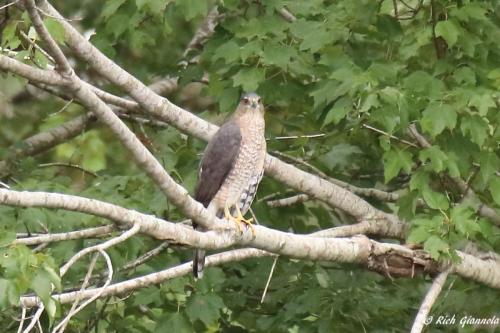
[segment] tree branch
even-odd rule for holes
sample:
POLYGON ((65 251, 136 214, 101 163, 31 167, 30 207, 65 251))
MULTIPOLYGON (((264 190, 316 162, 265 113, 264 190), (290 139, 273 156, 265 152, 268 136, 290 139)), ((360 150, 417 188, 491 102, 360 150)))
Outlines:
MULTIPOLYGON (((309 235, 298 235, 279 231, 256 225, 254 239, 248 231, 236 239, 234 232, 220 232, 210 231, 202 233, 185 226, 168 222, 114 205, 80 197, 52 193, 30 192, 19 192, 0 189, 0 203, 17 206, 68 209, 97 215, 130 225, 136 225, 140 232, 146 233, 158 239, 168 239, 175 243, 185 244, 196 248, 221 249, 234 244, 253 247, 273 253, 299 259, 334 261, 338 262, 363 264, 373 271, 394 276, 413 276, 417 273, 437 273, 448 267, 446 263, 440 264, 435 262, 423 251, 410 249, 404 246, 373 241, 364 236, 358 236, 350 238, 329 238, 323 237, 329 232, 319 232, 309 235)), ((457 252, 462 261, 452 267, 454 273, 495 288, 500 288, 500 263, 494 260, 482 260, 468 254, 457 252)))
POLYGON ((105 226, 85 229, 81 230, 62 233, 52 233, 44 235, 39 235, 31 237, 19 238, 13 241, 12 245, 20 244, 27 245, 34 245, 53 242, 86 238, 101 237, 105 235, 110 233, 116 229, 114 225, 107 225, 105 226))
POLYGON ((62 51, 52 37, 45 26, 39 14, 35 4, 35 0, 24 0, 24 4, 27 11, 31 19, 33 25, 39 36, 47 45, 47 52, 53 57, 56 64, 56 70, 60 72, 63 76, 70 75, 73 71, 66 57, 62 51))
POLYGON ((446 270, 438 275, 434 280, 424 299, 422 303, 412 326, 411 333, 420 333, 423 329, 430 311, 437 298, 441 291, 450 271, 446 270))

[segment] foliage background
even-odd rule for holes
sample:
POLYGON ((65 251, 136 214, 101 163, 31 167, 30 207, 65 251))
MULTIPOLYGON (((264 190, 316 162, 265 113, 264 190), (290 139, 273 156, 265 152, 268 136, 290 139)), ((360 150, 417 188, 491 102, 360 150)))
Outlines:
MULTIPOLYGON (((234 108, 241 91, 256 90, 264 99, 267 111, 268 149, 303 159, 331 177, 362 187, 399 191, 401 198, 394 203, 368 199, 375 207, 396 213, 413 226, 408 242, 419 243, 437 259, 453 258, 453 249, 463 248, 468 239, 487 251, 500 251, 500 231, 493 221, 474 213, 478 200, 496 209, 500 208, 499 100, 500 76, 500 5, 495 1, 373 1, 369 0, 309 1, 251 1, 227 0, 217 3, 224 17, 202 52, 192 52, 188 57, 199 55, 201 60, 184 68, 179 66, 185 47, 214 2, 199 0, 115 0, 105 1, 86 0, 81 2, 53 1, 53 5, 67 17, 80 18, 73 23, 83 31, 94 32, 91 41, 124 68, 148 84, 165 75, 179 75, 181 88, 168 98, 205 118, 220 123, 234 108), (413 142, 407 128, 413 123, 432 144, 424 150, 368 129, 366 125, 413 142), (459 190, 449 180, 448 176, 465 179, 480 199, 463 198, 459 190), (276 12, 284 6, 297 17, 293 23, 286 20, 276 12), (275 137, 323 133, 315 138, 279 139, 275 137), (209 77, 209 84, 199 84, 205 72, 209 77)), ((432 278, 390 279, 351 265, 279 259, 265 302, 259 303, 272 263, 268 257, 208 269, 204 279, 196 282, 187 276, 119 298, 115 297, 94 303, 72 320, 70 332, 135 332, 166 331, 341 332, 407 332, 432 278)), ((15 163, 10 178, 4 180, 17 189, 56 191, 101 199, 173 220, 184 219, 134 163, 106 129, 96 124, 76 138, 42 155, 12 161, 12 148, 24 138, 67 121, 85 111, 79 105, 38 93, 27 93, 24 80, 8 74, 0 77, 0 159, 15 163), (68 168, 39 166, 49 162, 75 163, 97 174, 97 178, 68 168)), ((37 254, 22 246, 5 247, 17 232, 67 231, 104 224, 102 220, 82 214, 42 209, 0 207, 0 254, 0 330, 14 332, 17 310, 12 306, 20 294, 32 291, 46 296, 55 271, 72 253, 94 241, 68 241, 52 244, 37 254)), ((269 195, 290 196, 282 184, 264 178, 253 208, 259 220, 274 228, 304 233, 356 221, 315 200, 283 208, 269 208, 263 198, 269 195)), ((203 142, 180 134, 173 128, 161 128, 128 123, 175 178, 192 192, 203 142)), ((452 276, 432 313, 480 317, 498 316, 498 292, 452 276)), ((191 250, 172 247, 135 270, 118 272, 115 280, 153 272, 191 259, 191 250)), ((2 23, 2 46, 20 51, 27 47, 18 40, 20 31, 29 32, 26 17, 11 9, 2 23)), ((109 251, 117 268, 159 244, 146 237, 135 237, 109 251)), ((84 273, 89 262, 81 262, 65 277, 62 288, 71 288, 84 273)), ((83 64, 77 64, 77 70, 109 90, 119 93, 116 88, 102 81, 83 64)), ((437 326, 431 331, 474 331, 475 327, 437 326)), ((47 60, 34 52, 41 65, 47 60)), ((51 31, 58 32, 57 21, 51 31)))

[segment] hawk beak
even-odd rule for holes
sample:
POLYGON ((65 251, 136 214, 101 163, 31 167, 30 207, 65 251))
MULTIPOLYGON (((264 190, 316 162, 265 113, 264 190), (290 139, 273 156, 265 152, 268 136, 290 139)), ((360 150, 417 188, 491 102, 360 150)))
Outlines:
POLYGON ((255 109, 256 107, 257 109, 258 103, 254 101, 251 103, 251 107, 255 109))

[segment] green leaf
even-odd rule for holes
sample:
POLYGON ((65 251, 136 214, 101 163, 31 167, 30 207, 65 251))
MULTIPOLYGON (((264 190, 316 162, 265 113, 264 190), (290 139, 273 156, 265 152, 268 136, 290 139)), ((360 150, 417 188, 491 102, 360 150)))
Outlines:
POLYGON ((473 218, 474 214, 474 210, 464 205, 459 205, 451 208, 450 219, 451 221, 456 228, 458 232, 468 238, 475 235, 476 233, 481 232, 481 228, 477 222, 475 218, 473 218))
POLYGON ((36 274, 31 283, 31 287, 42 300, 46 305, 49 301, 52 291, 52 276, 45 270, 38 270, 37 274, 36 274))
POLYGON ((144 6, 148 7, 151 11, 151 13, 156 13, 161 14, 165 9, 168 3, 172 2, 174 0, 136 0, 135 2, 138 9, 142 9, 144 6))
POLYGON ((48 17, 44 19, 44 24, 52 37, 59 43, 63 43, 65 39, 65 32, 64 28, 59 20, 49 17, 48 17))
POLYGON ((423 198, 426 203, 430 208, 444 210, 448 208, 449 207, 449 203, 448 199, 444 194, 437 192, 434 191, 429 188, 426 188, 422 190, 422 194, 423 198))
POLYGON ((328 112, 323 123, 322 127, 323 127, 331 123, 337 124, 338 123, 348 114, 351 109, 351 101, 349 98, 343 97, 336 101, 332 107, 328 112))
POLYGON ((460 127, 463 134, 466 135, 468 134, 472 141, 480 146, 482 146, 487 137, 488 133, 488 127, 487 123, 483 119, 483 118, 477 115, 474 115, 462 118, 460 127))
POLYGON ((399 174, 400 170, 404 170, 405 172, 409 173, 413 164, 412 161, 412 154, 404 150, 395 149, 385 152, 383 156, 384 166, 384 175, 386 184, 392 179, 399 174))
POLYGON ((486 116, 490 108, 492 108, 496 107, 495 101, 494 100, 491 94, 485 94, 481 95, 474 95, 471 99, 469 103, 470 106, 472 106, 476 107, 478 111, 481 116, 486 116))
POLYGON ((8 245, 12 243, 16 238, 16 233, 12 231, 6 230, 1 230, 0 233, 0 247, 3 247, 8 245))
POLYGON ((432 234, 429 232, 428 227, 424 226, 419 226, 417 227, 412 229, 409 235, 408 234, 407 242, 410 243, 416 244, 420 244, 426 241, 432 234))
POLYGON ((428 160, 430 160, 432 169, 433 171, 438 172, 444 170, 445 164, 448 158, 446 154, 442 151, 440 150, 438 146, 431 146, 431 147, 421 150, 419 154, 419 159, 424 163, 428 160))
POLYGON ((224 59, 228 63, 234 62, 240 58, 240 47, 236 42, 231 40, 226 43, 223 44, 215 50, 212 60, 215 61, 219 59, 224 59))
POLYGON ((103 8, 101 12, 101 17, 105 20, 106 20, 118 10, 118 8, 127 0, 110 0, 106 1, 103 8))
POLYGON ((449 20, 445 21, 440 21, 436 24, 435 31, 437 37, 442 37, 447 43, 450 48, 454 46, 457 41, 460 34, 459 28, 457 26, 452 20, 449 20))
POLYGON ((4 279, 0 278, 0 308, 4 310, 7 306, 14 305, 19 305, 20 293, 15 283, 11 280, 4 279))
POLYGON ((192 327, 187 318, 183 314, 178 312, 168 313, 161 317, 158 322, 155 328, 155 332, 161 333, 166 332, 170 332, 189 333, 194 331, 192 327))
POLYGON ((290 59, 295 53, 293 48, 291 48, 279 45, 275 45, 271 44, 272 45, 265 46, 263 52, 262 59, 264 63, 271 65, 275 65, 279 67, 285 69, 289 65, 290 59))
POLYGON ((500 177, 494 177, 490 182, 489 186, 489 190, 493 199, 498 206, 500 206, 500 177))
POLYGON ((429 188, 430 180, 430 174, 426 171, 422 169, 418 170, 412 174, 409 186, 410 190, 414 191, 415 190, 419 190, 417 191, 421 192, 424 190, 429 188))
POLYGON ((48 64, 48 60, 46 56, 41 52, 37 49, 36 49, 34 53, 34 60, 37 65, 41 68, 45 69, 46 68, 48 64))
POLYGON ((224 308, 224 304, 222 299, 218 296, 213 294, 204 295, 196 294, 196 293, 191 297, 190 297, 186 306, 186 312, 192 322, 197 320, 201 320, 207 326, 211 324, 217 320, 220 316, 220 310, 224 308))
POLYGON ((322 288, 329 288, 330 286, 330 279, 328 273, 325 269, 320 266, 317 266, 316 269, 315 275, 317 280, 319 284, 322 288))
POLYGON ((436 104, 430 104, 423 113, 423 116, 420 122, 423 130, 429 133, 434 137, 442 132, 446 128, 452 130, 456 125, 457 120, 457 116, 456 112, 450 105, 444 104, 440 105, 436 104))
POLYGON ((47 265, 44 265, 43 268, 47 273, 48 275, 48 277, 58 291, 62 290, 61 279, 58 273, 51 267, 47 265))
POLYGON ((235 87, 241 86, 244 91, 253 91, 257 90, 260 82, 264 81, 265 77, 265 72, 260 68, 242 68, 237 74, 233 76, 233 82, 235 87))
POLYGON ((19 22, 20 21, 14 20, 12 20, 5 26, 2 32, 2 46, 13 50, 18 48, 21 44, 20 40, 17 36, 17 26, 19 22))
POLYGON ((483 151, 478 154, 477 162, 480 164, 480 169, 478 173, 478 186, 481 188, 485 188, 489 182, 492 177, 496 177, 494 173, 500 170, 500 160, 497 155, 493 152, 489 151, 483 151))
POLYGON ((311 21, 302 19, 297 19, 291 26, 290 30, 293 35, 302 40, 299 49, 302 51, 310 50, 312 53, 317 51, 327 44, 331 43, 334 39, 334 35, 330 32, 326 30, 325 25, 320 22, 311 21))
POLYGON ((440 258, 441 254, 445 254, 449 253, 449 249, 450 249, 448 244, 438 237, 434 235, 432 235, 425 241, 424 246, 424 250, 428 252, 434 260, 438 260, 440 258))
POLYGON ((206 15, 208 8, 208 2, 205 0, 176 0, 176 5, 180 8, 182 13, 184 13, 185 19, 188 21, 193 19, 198 16, 206 15))

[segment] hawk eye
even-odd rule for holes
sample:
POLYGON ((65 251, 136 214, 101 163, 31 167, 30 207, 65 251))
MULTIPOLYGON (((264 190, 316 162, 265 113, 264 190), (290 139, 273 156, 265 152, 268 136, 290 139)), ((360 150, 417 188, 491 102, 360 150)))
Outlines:
POLYGON ((242 99, 242 100, 244 104, 249 104, 249 98, 245 97, 242 99))
POLYGON ((257 101, 259 103, 261 103, 261 98, 259 97, 257 101))

